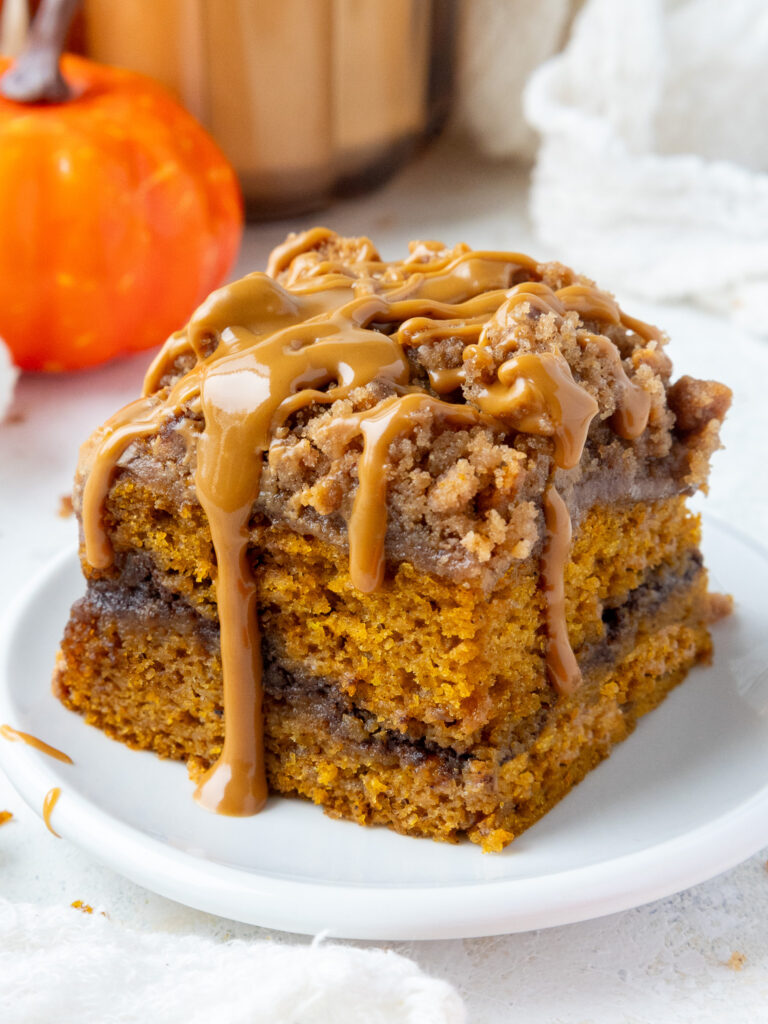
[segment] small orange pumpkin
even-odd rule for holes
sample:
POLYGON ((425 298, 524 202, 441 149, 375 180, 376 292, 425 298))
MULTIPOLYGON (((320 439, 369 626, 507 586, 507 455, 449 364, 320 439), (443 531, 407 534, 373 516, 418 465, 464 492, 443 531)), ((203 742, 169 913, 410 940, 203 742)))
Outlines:
MULTIPOLYGON (((146 77, 65 55, 60 67, 72 97, 61 102, 29 105, 0 97, 0 332, 22 369, 56 371, 92 366, 118 355, 156 345, 183 323, 208 293, 222 282, 236 258, 242 232, 242 201, 234 171, 205 131, 164 89, 146 77)), ((0 76, 10 64, 0 59, 0 76)))

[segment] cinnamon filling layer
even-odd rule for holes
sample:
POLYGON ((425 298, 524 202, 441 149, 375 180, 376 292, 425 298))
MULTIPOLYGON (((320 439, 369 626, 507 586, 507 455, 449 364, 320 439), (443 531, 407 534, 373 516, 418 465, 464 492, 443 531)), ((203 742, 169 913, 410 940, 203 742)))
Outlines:
MULTIPOLYGON (((418 243, 406 261, 383 264, 372 250, 350 270, 341 260, 318 261, 307 275, 297 277, 302 261, 329 233, 316 229, 291 240, 272 255, 270 273, 286 273, 286 286, 258 272, 212 294, 185 328, 168 342, 148 371, 143 396, 108 421, 95 437, 82 503, 86 560, 97 569, 108 568, 114 555, 101 518, 117 462, 133 440, 151 435, 185 410, 203 415, 205 425, 197 449, 196 490, 210 525, 218 569, 216 585, 224 673, 225 739, 223 752, 197 789, 196 798, 208 809, 234 815, 255 814, 267 799, 263 757, 261 645, 253 579, 247 558, 248 526, 259 491, 262 461, 280 426, 299 409, 330 404, 375 381, 386 380, 395 393, 372 407, 338 418, 336 429, 364 438, 353 510, 348 526, 351 578, 360 591, 370 592, 382 584, 387 523, 387 467, 391 445, 425 415, 465 430, 479 424, 501 435, 524 433, 552 439, 552 472, 577 466, 598 403, 573 377, 568 363, 558 352, 524 353, 503 362, 488 385, 478 388, 467 402, 440 399, 411 383, 407 348, 431 338, 462 336, 468 342, 463 357, 476 357, 489 344, 487 332, 492 316, 518 306, 562 318, 571 310, 590 321, 612 324, 649 340, 659 338, 656 329, 626 316, 609 296, 586 284, 553 290, 536 278, 538 264, 521 254, 461 251, 445 254, 430 243, 418 243), (181 357, 195 358, 194 367, 169 387, 157 390, 181 357)), ((556 691, 570 694, 579 683, 579 673, 568 640, 562 596, 562 575, 570 541, 570 516, 551 479, 546 491, 542 584, 547 603, 547 668, 556 691)), ((618 349, 608 338, 592 335, 613 367, 618 396, 612 427, 622 438, 636 438, 645 430, 650 406, 648 395, 626 375, 618 349)), ((463 380, 461 369, 431 375, 433 391, 446 396, 463 380)))

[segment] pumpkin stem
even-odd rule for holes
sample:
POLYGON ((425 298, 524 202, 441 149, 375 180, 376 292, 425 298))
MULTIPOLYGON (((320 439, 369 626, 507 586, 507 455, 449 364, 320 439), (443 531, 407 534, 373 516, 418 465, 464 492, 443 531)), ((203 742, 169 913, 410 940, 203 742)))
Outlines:
POLYGON ((61 73, 59 64, 69 26, 81 0, 42 0, 27 37, 27 43, 14 65, 0 80, 0 93, 8 99, 24 103, 62 102, 70 98, 71 92, 61 73))

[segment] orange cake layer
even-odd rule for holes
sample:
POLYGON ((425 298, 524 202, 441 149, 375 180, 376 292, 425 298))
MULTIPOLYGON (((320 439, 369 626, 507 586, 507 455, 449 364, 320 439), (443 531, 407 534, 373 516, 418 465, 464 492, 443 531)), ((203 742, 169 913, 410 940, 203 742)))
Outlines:
MULTIPOLYGON (((543 601, 539 586, 539 559, 533 556, 512 566, 489 593, 416 571, 410 563, 402 562, 376 593, 362 594, 351 583, 345 554, 326 542, 277 526, 254 528, 250 546, 257 577, 261 625, 266 644, 288 670, 331 679, 362 708, 375 714, 386 727, 464 750, 492 727, 509 728, 534 713, 552 696, 544 665, 543 601)), ((647 573, 664 570, 678 575, 699 542, 699 525, 680 496, 651 503, 592 507, 579 530, 565 577, 569 637, 577 657, 586 656, 605 638, 604 610, 621 604, 647 573)), ((149 556, 156 585, 187 600, 207 619, 216 621, 213 554, 203 515, 157 507, 158 496, 126 476, 114 486, 109 506, 116 525, 112 541, 119 553, 142 552, 149 556)))

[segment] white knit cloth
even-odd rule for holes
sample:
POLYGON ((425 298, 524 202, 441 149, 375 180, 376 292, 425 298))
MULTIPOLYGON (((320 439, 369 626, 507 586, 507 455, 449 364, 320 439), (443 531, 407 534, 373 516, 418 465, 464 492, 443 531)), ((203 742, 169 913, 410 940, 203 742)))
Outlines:
POLYGON ((654 299, 691 299, 757 332, 768 333, 768 143, 768 4, 759 0, 589 0, 576 21, 566 50, 537 69, 528 85, 524 102, 528 120, 542 135, 533 181, 531 208, 536 231, 558 254, 610 288, 654 299))
POLYGON ((112 923, 100 913, 80 913, 68 907, 39 907, 0 900, 0 1023, 5 1024, 52 1024, 57 1021, 84 1024, 302 1024, 464 1024, 463 1002, 448 983, 425 976, 414 962, 389 950, 366 949, 316 942, 311 945, 289 945, 276 942, 215 941, 200 936, 134 931, 112 923))

